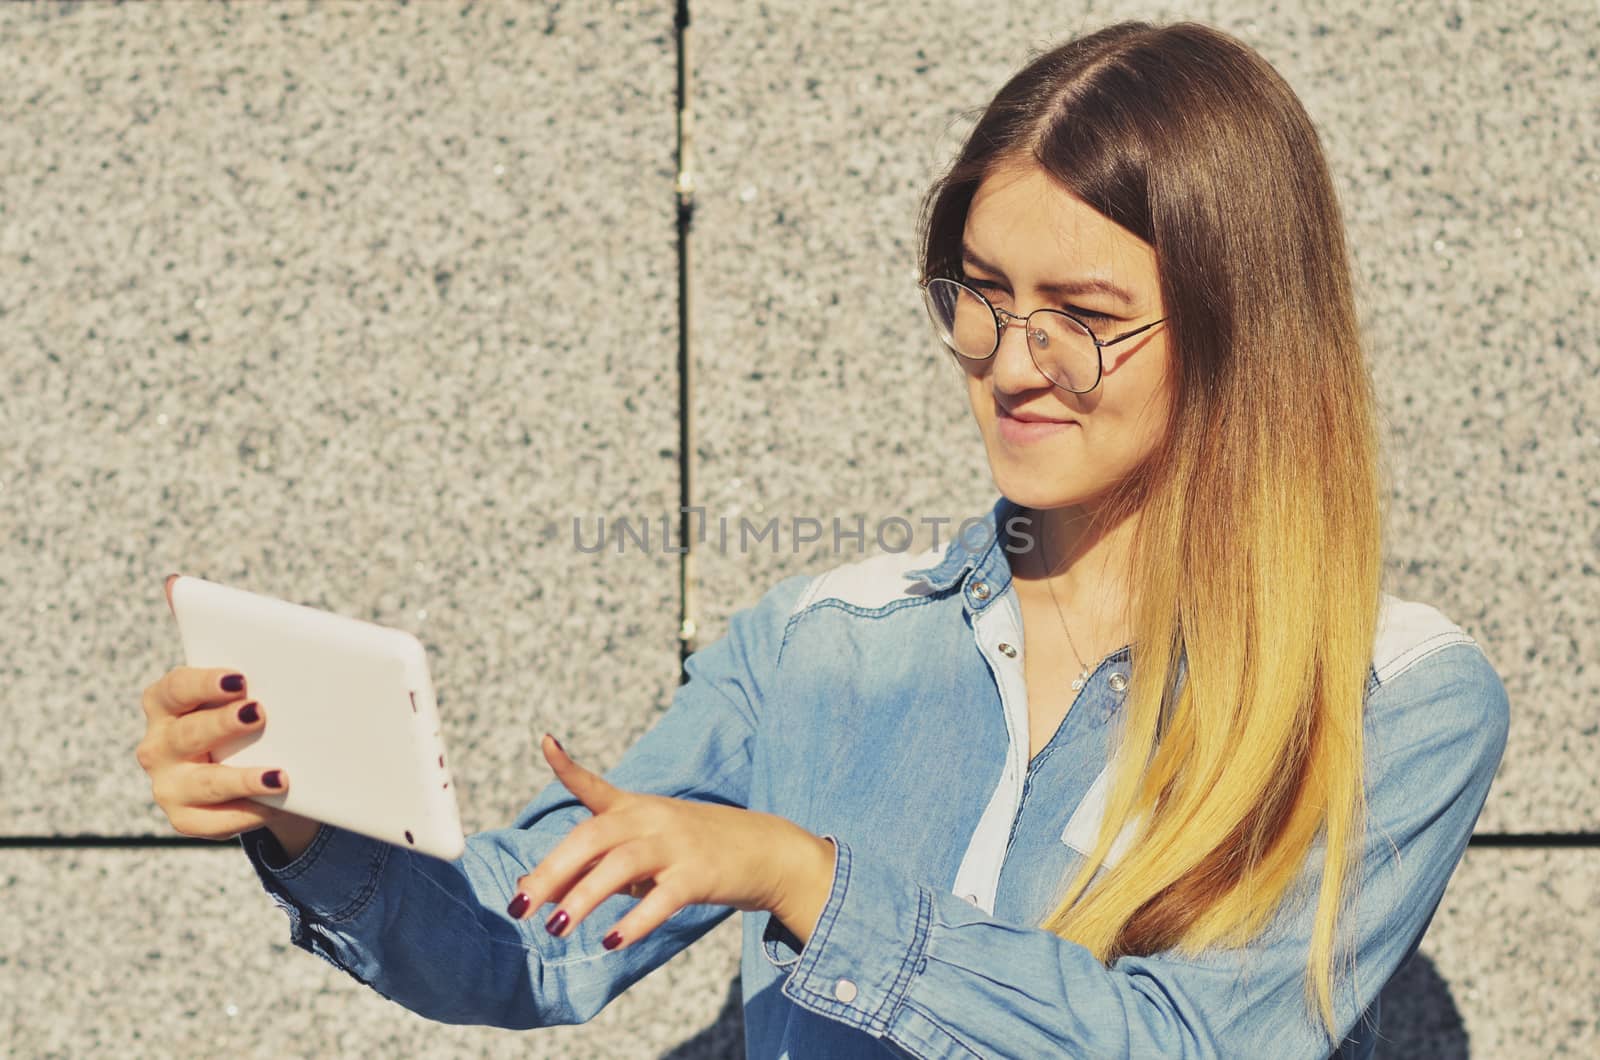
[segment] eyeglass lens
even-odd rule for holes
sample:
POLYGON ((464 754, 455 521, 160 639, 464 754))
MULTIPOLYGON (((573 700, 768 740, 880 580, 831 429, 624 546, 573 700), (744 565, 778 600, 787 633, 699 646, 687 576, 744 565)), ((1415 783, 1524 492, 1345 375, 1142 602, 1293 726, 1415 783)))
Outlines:
MULTIPOLYGON (((1036 367, 1055 384, 1080 393, 1097 383, 1100 355, 1091 335, 1070 316, 1051 310, 1035 311, 1025 325, 1028 347, 1036 367)), ((971 359, 985 359, 997 350, 1000 325, 993 310, 977 294, 959 283, 943 279, 930 280, 924 291, 925 304, 942 341, 958 354, 971 359)))

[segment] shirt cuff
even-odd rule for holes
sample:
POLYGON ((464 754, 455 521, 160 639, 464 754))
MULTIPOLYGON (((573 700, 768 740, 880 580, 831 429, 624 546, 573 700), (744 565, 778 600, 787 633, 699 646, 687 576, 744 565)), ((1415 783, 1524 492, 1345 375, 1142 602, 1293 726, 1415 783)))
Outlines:
POLYGON ((314 919, 333 925, 356 919, 377 892, 379 879, 392 845, 324 822, 309 845, 295 858, 287 861, 285 851, 270 830, 262 828, 240 833, 239 840, 264 889, 289 918, 291 941, 300 948, 315 953, 307 922, 314 919))
POLYGON ((770 963, 789 973, 780 986, 785 995, 806 1009, 881 1037, 886 1034, 914 978, 925 966, 924 952, 930 932, 934 905, 933 892, 876 861, 855 862, 850 845, 835 835, 824 835, 836 845, 835 871, 830 893, 806 946, 796 949, 797 937, 771 916, 763 933, 763 948, 770 963))
POLYGON ((768 960, 776 968, 782 971, 789 971, 798 960, 801 944, 798 938, 776 916, 769 913, 767 923, 762 936, 762 945, 768 960))

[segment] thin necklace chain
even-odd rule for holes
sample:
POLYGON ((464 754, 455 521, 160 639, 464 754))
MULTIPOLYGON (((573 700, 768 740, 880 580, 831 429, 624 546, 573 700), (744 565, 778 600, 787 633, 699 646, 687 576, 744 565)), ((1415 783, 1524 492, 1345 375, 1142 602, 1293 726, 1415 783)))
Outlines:
MULTIPOLYGON (((1047 587, 1073 654, 1081 669, 1076 679, 1074 679, 1071 686, 1074 691, 1081 691, 1089 676, 1089 669, 1082 659, 1075 646, 1054 590, 1047 562, 1045 568, 1045 578, 1047 587)), ((1049 552, 1045 531, 1047 521, 1041 524, 1041 539, 1045 546, 1045 553, 1049 552)))

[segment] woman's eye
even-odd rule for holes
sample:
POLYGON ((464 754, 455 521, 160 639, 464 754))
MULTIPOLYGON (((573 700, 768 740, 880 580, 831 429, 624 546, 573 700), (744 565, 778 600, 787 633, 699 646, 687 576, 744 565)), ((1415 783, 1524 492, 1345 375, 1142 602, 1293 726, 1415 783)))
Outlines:
MULTIPOLYGON (((960 282, 986 295, 991 291, 1003 294, 1007 293, 1004 287, 1000 284, 968 276, 960 276, 960 282)), ((1074 315, 1087 320, 1099 320, 1103 321, 1114 319, 1110 314, 1103 313, 1069 305, 1058 307, 1074 315)), ((994 297, 989 299, 994 302, 994 297)))
POLYGON ((992 303, 1004 308, 1004 301, 1009 298, 1009 293, 1002 284, 974 279, 967 279, 962 282, 977 291, 992 303))

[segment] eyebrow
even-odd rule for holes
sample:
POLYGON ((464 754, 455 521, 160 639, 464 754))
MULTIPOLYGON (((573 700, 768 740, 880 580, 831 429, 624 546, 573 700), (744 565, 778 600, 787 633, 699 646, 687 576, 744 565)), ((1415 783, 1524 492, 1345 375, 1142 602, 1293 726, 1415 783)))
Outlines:
MULTIPOLYGON (((1108 279, 1099 277, 1093 277, 1064 282, 1040 283, 1038 289, 1059 299, 1072 295, 1091 293, 1106 294, 1131 306, 1135 300, 1129 291, 1108 279)), ((963 261, 1000 276, 1006 275, 1002 270, 979 257, 968 244, 963 243, 962 248, 963 261)))

